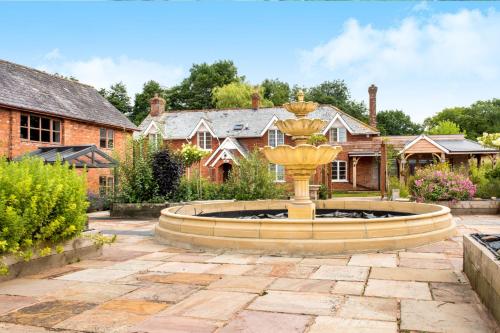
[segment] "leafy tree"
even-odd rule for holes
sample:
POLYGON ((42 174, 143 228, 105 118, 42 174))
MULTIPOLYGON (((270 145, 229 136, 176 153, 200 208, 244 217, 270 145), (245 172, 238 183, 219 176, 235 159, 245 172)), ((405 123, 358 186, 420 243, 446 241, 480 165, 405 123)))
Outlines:
POLYGON ((386 110, 377 113, 377 126, 381 133, 381 135, 411 135, 420 134, 423 130, 422 126, 416 123, 412 122, 411 117, 400 110, 386 110))
POLYGON ((182 81, 180 85, 175 86, 168 90, 167 99, 169 106, 173 109, 207 109, 215 107, 212 94, 214 88, 221 87, 230 83, 242 81, 245 77, 239 77, 237 69, 233 62, 228 60, 222 60, 211 64, 204 63, 200 64, 195 64, 191 67, 189 76, 182 81))
POLYGON ((72 76, 67 76, 60 74, 56 72, 56 73, 52 74, 55 76, 59 78, 61 78, 72 81, 79 82, 79 80, 73 76, 71 75, 72 76))
POLYGON ((447 120, 442 120, 444 121, 441 121, 436 125, 428 130, 427 133, 433 135, 438 135, 457 134, 466 134, 462 132, 461 133, 460 127, 455 123, 451 121, 447 120))
POLYGON ((183 163, 180 156, 177 156, 168 149, 163 149, 153 154, 152 159, 152 166, 153 178, 156 182, 158 186, 158 195, 163 196, 167 196, 175 192, 179 186, 180 180, 183 173, 183 163))
POLYGON ((263 89, 262 97, 267 100, 270 100, 275 106, 279 106, 290 101, 291 90, 287 82, 282 82, 277 79, 269 80, 271 79, 267 79, 262 82, 261 86, 263 89))
POLYGON ((135 95, 135 99, 134 104, 130 118, 136 125, 140 124, 147 116, 150 111, 150 100, 157 92, 161 97, 165 98, 165 91, 163 90, 158 82, 151 80, 144 84, 142 92, 135 95))
POLYGON ((500 147, 500 133, 483 133, 483 135, 482 136, 477 138, 478 142, 483 145, 489 147, 499 149, 500 147))
MULTIPOLYGON (((250 84, 243 82, 234 82, 223 86, 214 88, 213 95, 213 101, 216 108, 250 108, 252 105, 252 94, 256 91, 250 84)), ((261 97, 260 102, 260 106, 266 107, 273 106, 272 102, 263 98, 262 97, 263 88, 259 88, 258 90, 261 97)))
POLYGON ((443 110, 432 117, 428 118, 424 121, 424 125, 429 129, 435 126, 440 122, 446 120, 454 122, 467 134, 467 138, 474 140, 485 132, 490 133, 496 133, 500 132, 500 99, 491 99, 493 100, 482 101, 478 101, 467 107, 460 107, 448 108, 443 110))
POLYGON ((114 106, 120 111, 126 115, 129 116, 132 109, 130 101, 125 84, 121 81, 110 86, 109 90, 103 89, 105 88, 99 90, 99 93, 104 97, 114 106))

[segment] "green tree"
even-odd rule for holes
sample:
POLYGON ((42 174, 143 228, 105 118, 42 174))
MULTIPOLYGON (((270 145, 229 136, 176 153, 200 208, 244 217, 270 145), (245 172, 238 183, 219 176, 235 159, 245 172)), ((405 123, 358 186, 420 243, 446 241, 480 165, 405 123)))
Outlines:
POLYGON ((412 122, 411 117, 400 110, 385 110, 377 113, 377 126, 381 133, 381 135, 411 135, 420 134, 423 130, 422 126, 416 123, 412 122))
POLYGON ((130 115, 131 110, 132 110, 130 98, 128 95, 126 87, 123 82, 119 82, 110 86, 109 90, 103 89, 105 88, 99 90, 99 93, 104 97, 114 106, 120 111, 126 115, 130 115))
POLYGON ((161 97, 165 98, 165 92, 157 81, 150 80, 143 85, 143 89, 141 93, 136 94, 131 116, 129 117, 137 126, 146 118, 150 111, 150 99, 154 97, 155 93, 158 93, 161 97))
MULTIPOLYGON (((213 101, 216 108, 250 108, 252 105, 252 94, 256 91, 250 84, 243 82, 234 82, 223 86, 214 88, 213 95, 213 101)), ((259 88, 259 94, 261 97, 260 102, 260 106, 264 107, 268 107, 273 106, 272 102, 263 98, 262 97, 263 88, 259 88)))
POLYGON ((427 131, 428 134, 435 135, 439 135, 458 134, 466 134, 461 131, 459 126, 455 123, 451 121, 447 120, 443 120, 438 123, 427 131))
POLYGON ((232 61, 226 60, 222 60, 211 64, 204 63, 200 64, 194 64, 190 70, 190 75, 181 82, 181 84, 173 87, 167 91, 167 101, 170 108, 179 110, 184 109, 207 109, 215 107, 212 94, 214 88, 223 86, 233 82, 243 81, 244 77, 239 78, 237 68, 232 61))
POLYGON ((424 121, 424 125, 429 129, 435 126, 440 122, 446 120, 454 122, 459 126, 461 130, 466 132, 467 138, 475 140, 485 132, 490 133, 495 133, 500 132, 500 99, 491 99, 493 100, 482 101, 478 101, 467 107, 460 107, 448 108, 443 110, 432 117, 428 118, 424 121))
POLYGON ((261 86, 263 89, 262 97, 267 100, 269 100, 276 106, 280 106, 290 101, 291 90, 289 84, 285 82, 280 81, 277 79, 269 80, 271 79, 267 79, 262 82, 261 86))

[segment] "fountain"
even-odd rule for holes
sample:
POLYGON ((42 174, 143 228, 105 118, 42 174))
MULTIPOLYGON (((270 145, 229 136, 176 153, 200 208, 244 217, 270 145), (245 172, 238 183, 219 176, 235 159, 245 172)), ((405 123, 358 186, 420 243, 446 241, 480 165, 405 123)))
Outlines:
POLYGON ((294 182, 294 196, 292 200, 271 200, 195 203, 163 209, 155 232, 156 238, 161 242, 189 248, 207 248, 221 250, 236 250, 240 252, 304 255, 312 254, 317 255, 379 250, 395 250, 439 241, 453 235, 455 227, 449 208, 437 205, 407 202, 353 200, 319 200, 312 202, 309 196, 309 180, 318 166, 332 162, 342 149, 338 146, 325 145, 315 146, 306 143, 309 137, 324 128, 325 122, 319 119, 305 118, 318 107, 316 103, 304 101, 303 93, 299 92, 297 102, 288 103, 283 106, 297 118, 278 120, 274 123, 282 132, 292 137, 295 146, 284 145, 262 148, 262 152, 270 162, 284 166, 294 182))

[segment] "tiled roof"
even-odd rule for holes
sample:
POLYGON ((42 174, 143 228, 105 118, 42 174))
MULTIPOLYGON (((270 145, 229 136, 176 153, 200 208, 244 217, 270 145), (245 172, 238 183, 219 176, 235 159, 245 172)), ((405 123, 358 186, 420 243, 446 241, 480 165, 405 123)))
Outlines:
POLYGON ((459 140, 447 140, 437 139, 436 142, 440 145, 447 149, 452 153, 456 153, 479 152, 496 152, 497 150, 491 148, 485 147, 478 143, 467 139, 459 140))
MULTIPOLYGON (((162 124, 161 128, 164 139, 184 139, 188 137, 203 118, 218 138, 232 137, 238 138, 253 137, 259 137, 274 116, 280 119, 286 119, 295 118, 295 115, 280 107, 271 107, 273 108, 247 109, 211 110, 189 111, 172 111, 166 112, 159 116, 153 118, 149 116, 142 122, 139 128, 142 132, 146 129, 152 121, 162 124), (242 130, 236 130, 234 125, 242 125, 242 130)), ((329 122, 338 114, 351 129, 354 134, 378 134, 378 131, 332 106, 323 105, 307 116, 310 118, 318 118, 329 122)))
POLYGON ((103 97, 91 86, 54 76, 41 71, 5 61, 0 60, 0 105, 40 112, 56 116, 81 120, 87 122, 95 123, 130 129, 137 129, 137 127, 103 97))

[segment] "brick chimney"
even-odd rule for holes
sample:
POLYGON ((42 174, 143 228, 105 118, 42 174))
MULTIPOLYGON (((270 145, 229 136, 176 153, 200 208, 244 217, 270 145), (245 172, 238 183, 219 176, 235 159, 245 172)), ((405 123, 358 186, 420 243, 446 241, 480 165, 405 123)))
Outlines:
POLYGON ((165 106, 166 100, 160 97, 159 97, 158 93, 155 93, 154 97, 150 100, 150 115, 154 117, 158 116, 165 112, 165 106))
POLYGON ((252 100, 252 108, 255 110, 259 109, 260 101, 260 96, 257 89, 255 89, 251 96, 252 100))
POLYGON ((378 88, 373 84, 368 88, 369 98, 369 125, 373 127, 377 127, 376 110, 376 96, 378 88))

